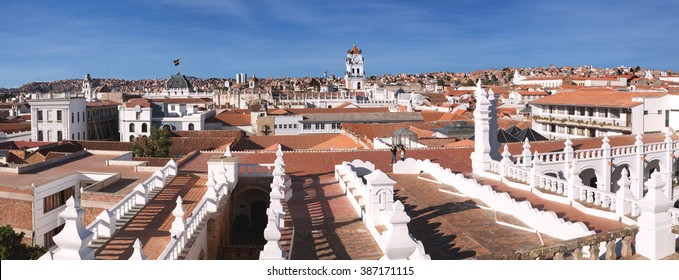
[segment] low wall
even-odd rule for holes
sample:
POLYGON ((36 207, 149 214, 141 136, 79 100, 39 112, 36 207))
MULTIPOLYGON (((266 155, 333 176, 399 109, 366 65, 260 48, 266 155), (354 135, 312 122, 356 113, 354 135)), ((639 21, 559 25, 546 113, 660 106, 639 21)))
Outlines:
POLYGON ((526 201, 518 202, 512 198, 507 193, 494 191, 491 186, 479 184, 476 180, 465 178, 463 174, 458 173, 454 173, 449 169, 444 169, 437 163, 433 163, 428 160, 420 160, 409 159, 395 164, 393 169, 395 174, 415 174, 421 172, 426 172, 440 182, 454 187, 466 196, 480 200, 493 209, 500 212, 512 215, 534 229, 540 232, 563 240, 576 238, 593 234, 594 232, 589 230, 585 224, 580 222, 575 223, 567 222, 560 218, 553 211, 544 211, 534 208, 530 202, 526 201))

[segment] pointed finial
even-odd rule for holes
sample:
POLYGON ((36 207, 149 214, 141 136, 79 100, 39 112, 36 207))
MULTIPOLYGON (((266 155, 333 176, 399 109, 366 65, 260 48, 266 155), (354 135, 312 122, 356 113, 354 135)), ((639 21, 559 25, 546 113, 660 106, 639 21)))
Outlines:
POLYGON ((564 143, 565 146, 572 146, 572 141, 570 140, 570 136, 567 135, 566 140, 564 143))
POLYGON ((133 252, 129 260, 145 260, 148 258, 147 257, 143 252, 142 247, 143 247, 142 243, 138 237, 134 242, 133 245, 133 252))
POLYGON ((531 145, 530 146, 529 141, 527 137, 524 141, 523 148, 526 150, 530 149, 531 145))
POLYGON ((610 144, 609 143, 610 141, 608 137, 607 138, 607 134, 605 134, 602 140, 602 147, 605 148, 610 148, 610 144))
POLYGON ((640 146, 644 144, 643 142, 643 138, 641 134, 642 133, 637 133, 636 138, 635 136, 636 142, 635 140, 635 145, 640 146))
POLYGON ((664 130, 665 139, 663 140, 666 142, 670 142, 674 141, 672 139, 672 133, 668 127, 665 127, 664 130))
POLYGON ((480 79, 478 79, 476 85, 477 89, 481 89, 482 87, 482 80, 480 79))
POLYGON ((502 154, 501 154, 503 158, 507 158, 511 156, 511 154, 508 149, 508 145, 506 144, 505 143, 504 148, 502 154))
POLYGON ((183 217, 183 216, 185 212, 183 205, 183 201, 181 197, 182 196, 178 196, 176 200, 176 206, 175 208, 172 212, 174 216, 179 216, 183 217))
POLYGON ((228 145, 226 150, 223 156, 224 157, 231 157, 233 156, 230 149, 230 145, 228 145))

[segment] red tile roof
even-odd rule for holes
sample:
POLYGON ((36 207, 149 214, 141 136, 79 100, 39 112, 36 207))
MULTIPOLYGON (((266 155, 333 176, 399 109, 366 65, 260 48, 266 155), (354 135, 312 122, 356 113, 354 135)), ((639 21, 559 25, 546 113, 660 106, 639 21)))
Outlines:
POLYGON ((247 112, 238 113, 233 111, 225 111, 205 121, 211 123, 220 123, 225 126, 247 126, 251 125, 251 113, 247 112))
POLYGON ((19 132, 30 131, 31 129, 31 123, 29 122, 22 122, 18 123, 0 123, 0 132, 3 132, 9 134, 19 132))
POLYGON ((124 105, 125 108, 133 108, 138 105, 143 108, 150 108, 151 106, 151 104, 147 99, 143 98, 135 98, 128 100, 124 105))
POLYGON ((597 90, 580 90, 572 92, 562 92, 531 101, 528 103, 543 105, 575 105, 601 107, 608 107, 631 108, 643 103, 640 102, 632 101, 632 97, 658 97, 666 95, 668 93, 650 92, 618 92, 613 90, 599 89, 597 90))

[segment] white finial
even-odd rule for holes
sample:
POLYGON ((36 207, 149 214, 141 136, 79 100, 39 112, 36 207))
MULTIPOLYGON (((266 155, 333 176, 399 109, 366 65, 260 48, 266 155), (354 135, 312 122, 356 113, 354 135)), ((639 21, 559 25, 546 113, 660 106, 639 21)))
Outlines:
POLYGON ((602 140, 602 148, 609 148, 611 147, 609 143, 610 141, 608 137, 607 138, 607 134, 605 134, 602 140))
POLYGON ((635 136, 636 142, 635 140, 635 145, 640 146, 641 146, 645 143, 643 143, 643 138, 641 134, 642 133, 637 133, 636 138, 635 136))
POLYGON ((228 145, 226 151, 223 156, 224 157, 231 157, 233 156, 230 149, 230 145, 228 145))
POLYGON ((139 238, 138 238, 134 241, 133 246, 133 252, 129 260, 145 260, 148 258, 147 257, 143 252, 142 248, 143 248, 142 244, 139 238))
POLYGON ((176 201, 176 206, 172 213, 174 217, 174 221, 172 223, 170 231, 171 235, 175 237, 180 235, 185 230, 186 226, 186 222, 184 219, 185 209, 184 209, 182 204, 183 202, 181 196, 178 196, 177 200, 176 201))
POLYGON ((529 150, 531 146, 529 143, 529 141, 527 137, 524 141, 524 142, 523 146, 524 150, 529 150))
POLYGON ((572 146, 572 140, 571 142, 570 137, 571 136, 567 135, 566 140, 564 143, 565 146, 572 146))
POLYGON ((505 143, 504 148, 502 153, 502 157, 505 158, 507 158, 511 156, 511 154, 508 149, 508 145, 506 144, 505 143))

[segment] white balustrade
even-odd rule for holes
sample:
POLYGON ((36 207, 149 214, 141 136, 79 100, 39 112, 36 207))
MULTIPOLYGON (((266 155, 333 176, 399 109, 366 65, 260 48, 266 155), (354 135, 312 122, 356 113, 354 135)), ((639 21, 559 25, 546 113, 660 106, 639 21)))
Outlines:
POLYGON ((508 175, 510 178, 521 182, 528 183, 528 182, 530 175, 530 171, 519 167, 513 166, 507 166, 507 168, 509 175, 508 175))
POLYGON ((564 196, 566 196, 568 188, 568 184, 567 180, 556 178, 551 176, 543 175, 535 175, 538 179, 538 188, 550 191, 558 194, 564 196))
POLYGON ((600 207, 605 208, 611 211, 615 211, 616 197, 615 193, 608 192, 594 188, 582 185, 578 186, 575 186, 576 189, 580 194, 579 200, 594 204, 596 206, 600 207))
POLYGON ((239 164, 239 176, 250 177, 269 177, 273 176, 272 173, 274 166, 273 164, 239 164))
POLYGON ((496 173, 496 174, 500 174, 501 164, 499 161, 490 161, 490 171, 496 173))
POLYGON ((208 199, 204 197, 199 203, 196 208, 192 213, 189 219, 187 220, 185 230, 177 236, 172 238, 171 242, 167 246, 160 255, 158 259, 165 260, 175 260, 178 258, 190 239, 191 239, 200 225, 208 215, 208 199))

